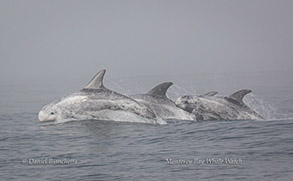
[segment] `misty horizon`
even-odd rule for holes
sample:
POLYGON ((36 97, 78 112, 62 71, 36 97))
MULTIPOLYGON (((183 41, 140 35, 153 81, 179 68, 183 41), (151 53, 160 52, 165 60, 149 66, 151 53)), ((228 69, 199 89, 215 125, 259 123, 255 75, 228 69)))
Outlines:
POLYGON ((28 82, 55 81, 82 78, 89 79, 97 72, 102 69, 107 69, 107 76, 114 77, 149 75, 188 75, 198 73, 261 72, 293 72, 292 62, 293 24, 291 20, 293 16, 293 1, 287 1, 194 1, 76 1, 30 1, 0 1, 1 40, 0 47, 0 81, 4 83, 11 82, 15 83, 28 82))

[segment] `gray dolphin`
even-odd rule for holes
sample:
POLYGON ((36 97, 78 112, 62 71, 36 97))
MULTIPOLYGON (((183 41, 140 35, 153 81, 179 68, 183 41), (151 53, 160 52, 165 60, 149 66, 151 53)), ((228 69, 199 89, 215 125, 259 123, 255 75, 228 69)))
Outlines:
POLYGON ((57 101, 51 103, 43 107, 41 111, 39 112, 38 117, 41 122, 47 121, 51 121, 76 120, 92 119, 121 121, 132 122, 158 123, 155 114, 151 109, 144 105, 140 103, 131 98, 108 89, 104 87, 103 82, 103 78, 105 74, 106 70, 102 70, 96 74, 87 85, 87 86, 78 92, 72 94, 68 96, 64 97, 57 101))
POLYGON ((173 101, 167 98, 166 93, 168 89, 173 83, 171 82, 167 82, 160 84, 155 87, 145 94, 139 94, 130 96, 130 97, 143 104, 147 106, 155 112, 156 116, 161 118, 164 119, 171 119, 190 120, 194 120, 195 116, 177 107, 173 101))
POLYGON ((238 91, 228 97, 216 96, 217 92, 213 91, 200 96, 190 96, 190 95, 179 97, 176 101, 176 105, 184 110, 189 112, 195 115, 197 120, 235 120, 246 119, 259 120, 263 120, 264 118, 249 107, 243 102, 243 97, 252 91, 248 89, 245 89, 238 91))

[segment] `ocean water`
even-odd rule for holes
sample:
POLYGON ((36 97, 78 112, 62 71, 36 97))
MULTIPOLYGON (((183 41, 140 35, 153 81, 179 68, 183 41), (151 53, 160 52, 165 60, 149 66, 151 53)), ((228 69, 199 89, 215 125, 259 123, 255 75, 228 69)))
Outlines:
POLYGON ((174 81, 173 85, 168 92, 168 96, 174 100, 179 96, 186 94, 201 94, 215 89, 225 96, 243 88, 251 88, 254 92, 245 98, 245 102, 261 114, 267 118, 263 121, 246 120, 218 121, 194 121, 168 120, 166 125, 89 120, 60 123, 40 123, 37 118, 38 111, 46 104, 60 97, 80 89, 86 82, 72 82, 67 86, 53 85, 47 86, 35 84, 0 84, 0 180, 145 180, 289 180, 293 180, 293 85, 292 80, 286 79, 287 74, 260 73, 238 74, 200 74, 193 76, 150 76, 115 78, 106 78, 105 85, 116 91, 126 94, 133 94, 146 92, 157 84, 166 81, 174 81))

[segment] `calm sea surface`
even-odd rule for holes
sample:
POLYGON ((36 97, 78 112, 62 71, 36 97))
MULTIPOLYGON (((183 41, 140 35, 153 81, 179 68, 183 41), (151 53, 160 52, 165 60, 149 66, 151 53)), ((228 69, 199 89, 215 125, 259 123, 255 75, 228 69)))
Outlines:
POLYGON ((58 98, 82 88, 88 82, 80 83, 73 83, 67 86, 57 86, 4 84, 0 84, 0 180, 143 180, 284 180, 293 181, 293 84, 291 80, 283 79, 284 75, 265 74, 255 74, 217 75, 198 75, 192 78, 184 79, 173 76, 149 76, 132 78, 106 79, 105 85, 119 92, 126 94, 141 93, 146 92, 157 84, 166 81, 173 81, 174 85, 168 92, 168 96, 174 100, 179 96, 186 94, 200 94, 212 90, 217 90, 223 95, 227 95, 243 88, 251 88, 253 93, 245 98, 245 102, 267 118, 265 121, 244 120, 240 121, 191 121, 171 120, 165 125, 153 125, 149 124, 91 120, 81 121, 75 121, 58 124, 54 123, 40 123, 37 119, 37 115, 42 106, 58 98))

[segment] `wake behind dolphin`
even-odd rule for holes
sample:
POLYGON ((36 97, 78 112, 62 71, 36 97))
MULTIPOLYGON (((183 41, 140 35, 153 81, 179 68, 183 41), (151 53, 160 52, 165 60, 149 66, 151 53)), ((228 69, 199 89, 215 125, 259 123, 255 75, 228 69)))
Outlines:
POLYGON ((94 76, 85 88, 78 92, 62 98, 58 101, 53 102, 43 107, 43 108, 39 113, 38 117, 41 122, 50 121, 54 121, 61 122, 65 120, 84 120, 88 119, 109 120, 132 122, 154 123, 152 124, 160 123, 164 124, 165 123, 157 119, 155 113, 151 109, 144 105, 128 97, 108 89, 104 87, 103 82, 103 78, 106 70, 102 70, 94 76))
POLYGON ((193 115, 177 107, 173 101, 167 98, 166 94, 167 90, 173 83, 169 82, 165 82, 165 83, 160 84, 155 87, 151 90, 145 94, 141 94, 133 95, 130 97, 141 103, 147 106, 155 112, 156 116, 157 116, 163 119, 167 119, 188 120, 194 120, 195 118, 193 115))
POLYGON ((227 97, 214 96, 218 93, 213 91, 200 96, 184 96, 177 98, 176 105, 181 108, 195 115, 197 120, 237 120, 246 119, 259 120, 263 120, 264 118, 249 107, 243 102, 243 97, 247 94, 251 92, 251 90, 245 89, 237 92, 227 97))

